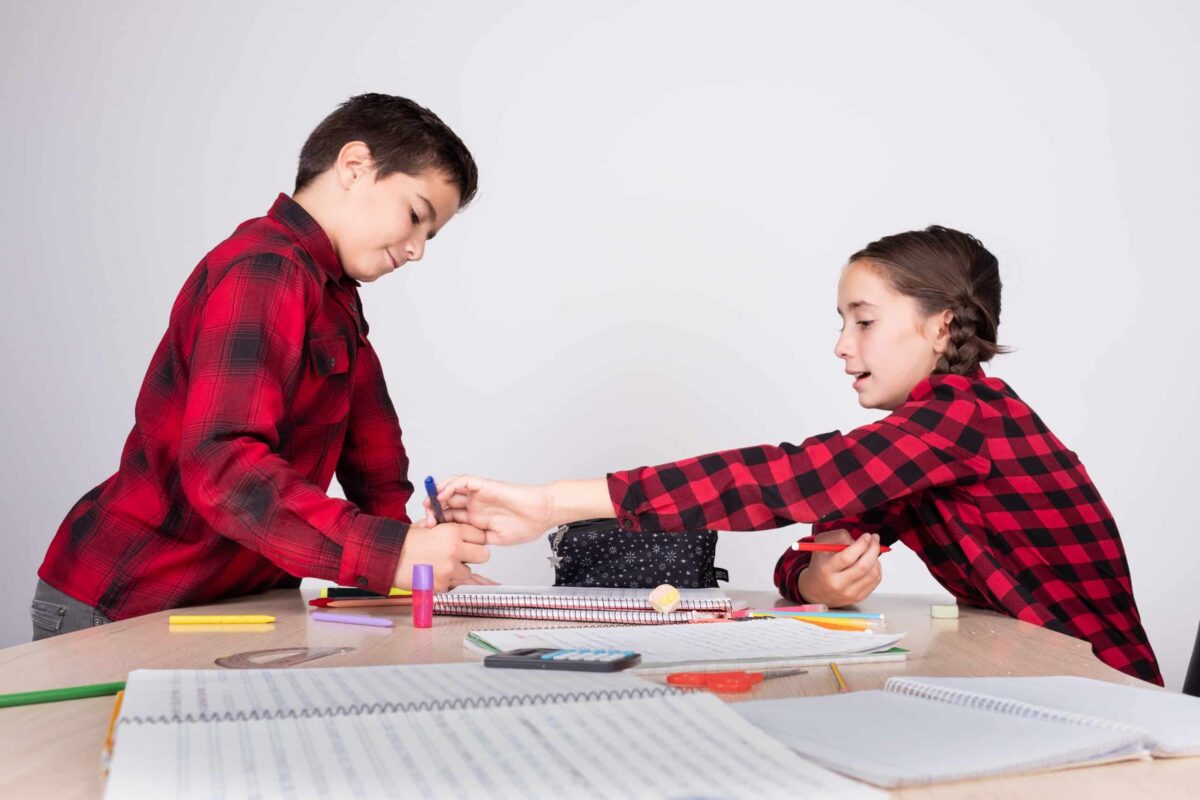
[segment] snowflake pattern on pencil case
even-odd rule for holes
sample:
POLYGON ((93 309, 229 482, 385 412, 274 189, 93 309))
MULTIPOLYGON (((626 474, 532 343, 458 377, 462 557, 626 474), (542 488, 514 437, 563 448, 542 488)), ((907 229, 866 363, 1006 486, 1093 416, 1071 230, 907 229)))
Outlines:
POLYGON ((681 588, 717 587, 714 561, 718 534, 711 531, 696 531, 677 533, 651 532, 631 532, 621 529, 615 519, 588 520, 563 527, 549 535, 556 577, 555 586, 598 586, 650 588, 666 582, 681 588))

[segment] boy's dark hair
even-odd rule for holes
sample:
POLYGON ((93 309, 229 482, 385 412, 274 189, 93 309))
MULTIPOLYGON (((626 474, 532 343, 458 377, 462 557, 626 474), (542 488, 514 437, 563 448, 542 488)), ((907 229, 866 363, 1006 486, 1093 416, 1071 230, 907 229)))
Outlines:
POLYGON ((352 96, 322 121, 309 136, 300 153, 295 190, 300 191, 318 175, 331 167, 345 143, 359 140, 368 146, 377 171, 376 180, 395 173, 416 175, 430 169, 440 169, 456 184, 460 193, 460 208, 465 207, 477 192, 477 167, 470 153, 459 137, 434 113, 406 98, 375 93, 352 96))
POLYGON ((997 259, 972 235, 934 224, 923 230, 900 233, 879 239, 852 255, 848 262, 865 260, 875 266, 897 292, 915 298, 924 314, 936 314, 948 309, 953 313, 949 333, 949 346, 936 365, 935 373, 967 374, 1006 349, 996 343, 1001 307, 1001 283, 997 259))

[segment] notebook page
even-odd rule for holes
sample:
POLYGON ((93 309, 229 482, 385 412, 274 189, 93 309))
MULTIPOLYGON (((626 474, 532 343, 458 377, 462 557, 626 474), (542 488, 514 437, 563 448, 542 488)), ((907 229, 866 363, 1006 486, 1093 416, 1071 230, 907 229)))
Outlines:
POLYGON ((643 699, 556 705, 310 718, 130 726, 120 729, 106 793, 108 798, 213 797, 284 797, 326 799, 333 797, 511 798, 515 800, 605 797, 654 798, 745 798, 792 797, 877 798, 883 795, 800 758, 735 715, 723 702, 708 694, 695 693, 643 699))
POLYGON ((882 691, 860 691, 809 698, 742 702, 730 708, 793 750, 839 772, 890 788, 995 775, 1043 770, 1074 764, 1099 763, 1143 756, 1139 735, 1104 729, 1069 726, 1054 722, 1010 716, 882 691))
POLYGON ((1200 754, 1200 699, 1158 689, 1136 687, 1072 676, 1050 676, 1046 677, 946 678, 913 677, 904 680, 930 685, 967 690, 1134 726, 1149 732, 1148 747, 1155 756, 1180 756, 1200 754))
MULTIPOLYGON (((450 606, 470 606, 475 605, 576 608, 652 609, 649 598, 652 589, 600 587, 556 587, 511 585, 483 586, 471 585, 457 587, 451 591, 435 595, 435 611, 450 606)), ((719 588, 683 588, 679 590, 681 609, 703 609, 716 610, 728 608, 732 602, 725 591, 719 588)))
POLYGON ((835 631, 789 619, 764 619, 738 622, 635 627, 604 627, 473 631, 468 636, 470 641, 501 651, 527 647, 594 648, 634 650, 642 655, 641 667, 669 666, 698 662, 733 662, 784 660, 790 658, 868 652, 890 648, 903 637, 904 633, 888 634, 852 631, 835 631))
POLYGON ((441 704, 476 701, 510 702, 521 697, 567 697, 595 692, 610 696, 622 692, 645 693, 662 692, 662 688, 627 673, 610 674, 558 671, 549 672, 486 668, 480 663, 296 669, 230 670, 134 670, 129 675, 120 721, 155 720, 218 719, 233 713, 252 718, 289 714, 313 716, 359 712, 390 704, 389 708, 427 703, 441 704))

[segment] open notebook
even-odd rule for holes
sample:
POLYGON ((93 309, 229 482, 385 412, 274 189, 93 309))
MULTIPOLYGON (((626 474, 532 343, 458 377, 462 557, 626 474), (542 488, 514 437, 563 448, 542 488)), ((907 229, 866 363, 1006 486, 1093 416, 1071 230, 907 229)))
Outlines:
POLYGON ((1200 754, 1200 699, 1159 690, 1145 689, 1069 676, 1003 678, 946 678, 910 677, 889 679, 883 691, 866 691, 812 698, 745 702, 734 706, 739 713, 801 754, 845 774, 890 788, 1012 773, 1030 772, 1135 758, 1200 754))
POLYGON ((629 675, 489 669, 477 664, 274 670, 137 670, 129 675, 106 792, 108 798, 214 797, 365 798, 496 798, 637 797, 656 798, 877 797, 880 793, 804 760, 733 713, 725 703, 706 693, 686 693, 629 675))
POLYGON ((471 649, 489 653, 528 647, 554 647, 568 649, 615 649, 636 651, 643 657, 638 672, 664 671, 686 665, 690 668, 713 670, 756 667, 765 668, 828 663, 832 659, 842 663, 854 658, 869 656, 876 660, 902 660, 906 652, 894 647, 904 634, 830 630, 791 619, 774 618, 702 624, 635 628, 622 626, 608 627, 554 628, 471 631, 463 643, 471 649))
POLYGON ((732 607, 732 601, 722 589, 679 589, 681 600, 678 610, 665 614, 654 611, 650 602, 651 589, 593 587, 497 586, 472 586, 459 587, 434 596, 434 613, 453 615, 627 624, 655 624, 678 623, 726 614, 732 607))

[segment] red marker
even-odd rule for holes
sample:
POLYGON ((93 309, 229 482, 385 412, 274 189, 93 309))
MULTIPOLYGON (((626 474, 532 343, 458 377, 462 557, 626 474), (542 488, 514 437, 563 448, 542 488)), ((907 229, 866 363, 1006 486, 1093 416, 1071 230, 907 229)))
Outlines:
MULTIPOLYGON (((791 549, 799 551, 812 552, 839 552, 850 546, 850 544, 810 542, 796 542, 791 545, 791 549)), ((890 547, 882 545, 879 547, 880 553, 890 552, 890 547)))

